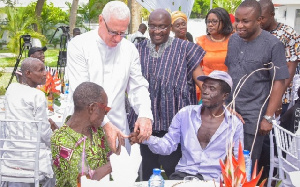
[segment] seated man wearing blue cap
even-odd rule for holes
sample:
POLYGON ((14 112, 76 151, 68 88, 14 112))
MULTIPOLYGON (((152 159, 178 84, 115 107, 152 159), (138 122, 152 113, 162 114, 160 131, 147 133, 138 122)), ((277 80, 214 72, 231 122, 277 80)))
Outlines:
MULTIPOLYGON (((40 60, 45 64, 45 56, 44 52, 48 49, 47 48, 46 46, 42 47, 31 47, 29 51, 28 52, 28 57, 31 57, 36 58, 40 60)), ((49 71, 52 76, 56 76, 55 75, 57 71, 54 69, 47 66, 45 66, 46 71, 47 71, 48 73, 49 71)))
MULTIPOLYGON (((225 159, 226 155, 227 144, 232 140, 234 145, 234 154, 237 158, 239 142, 243 142, 243 126, 241 121, 235 116, 230 113, 223 105, 225 100, 231 91, 232 87, 232 79, 228 73, 221 71, 214 71, 207 76, 200 76, 196 79, 203 81, 201 98, 203 102, 201 105, 192 105, 182 108, 174 117, 167 133, 161 138, 153 136, 150 136, 149 140, 146 140, 142 143, 148 145, 150 150, 154 153, 164 155, 169 155, 178 148, 176 147, 180 142, 181 146, 182 156, 175 169, 175 172, 168 178, 172 180, 181 180, 186 176, 194 176, 200 179, 205 180, 219 179, 221 175, 221 168, 219 163, 219 159, 225 159)), ((137 143, 137 133, 132 133, 130 136, 131 143, 137 143)))

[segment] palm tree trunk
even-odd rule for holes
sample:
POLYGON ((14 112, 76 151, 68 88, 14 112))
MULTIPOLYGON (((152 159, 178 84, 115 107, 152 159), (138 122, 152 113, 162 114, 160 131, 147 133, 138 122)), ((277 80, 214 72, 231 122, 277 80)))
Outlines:
POLYGON ((141 16, 142 6, 134 0, 128 0, 128 5, 131 12, 131 21, 129 27, 129 33, 133 33, 137 31, 139 26, 140 25, 142 21, 141 16))
POLYGON ((73 36, 73 33, 72 32, 75 27, 76 21, 77 12, 79 0, 73 0, 70 14, 70 19, 68 20, 70 20, 69 24, 70 30, 70 35, 73 36))
MULTIPOLYGON (((38 23, 42 22, 41 21, 41 15, 43 6, 45 2, 45 0, 38 0, 35 8, 35 12, 38 23)), ((32 25, 34 26, 34 31, 41 33, 41 31, 38 27, 37 24, 32 25)))

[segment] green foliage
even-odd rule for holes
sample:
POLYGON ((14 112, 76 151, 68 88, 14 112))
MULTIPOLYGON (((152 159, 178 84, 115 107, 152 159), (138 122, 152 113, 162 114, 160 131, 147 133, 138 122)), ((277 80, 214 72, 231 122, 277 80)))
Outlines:
MULTIPOLYGON (((1 39, 2 37, 4 32, 7 31, 8 33, 9 41, 7 45, 8 49, 10 49, 10 51, 14 53, 19 53, 18 49, 20 48, 20 39, 21 35, 29 34, 31 37, 40 39, 42 43, 45 43, 45 37, 42 35, 38 33, 33 30, 32 25, 37 22, 35 18, 36 17, 30 17, 27 12, 27 8, 23 8, 5 7, 5 12, 7 15, 7 24, 5 25, 1 25, 0 36, 1 39)), ((21 45, 23 44, 22 42, 21 45)))
MULTIPOLYGON (((4 86, 5 85, 0 85, 0 95, 4 95, 6 91, 6 90, 4 86)), ((1 76, 2 78, 4 74, 4 66, 1 65, 0 68, 0 80, 2 80, 1 76)))
MULTIPOLYGON (((210 9, 210 0, 195 0, 191 15, 190 17, 193 18, 204 18, 209 11, 210 9)), ((228 11, 228 13, 230 13, 234 14, 235 11, 242 1, 243 0, 213 0, 213 8, 220 7, 221 7, 228 11)))
MULTIPOLYGON (((54 7, 54 5, 51 1, 48 5, 47 2, 47 0, 44 4, 41 15, 41 22, 37 25, 41 28, 42 34, 46 36, 48 40, 50 40, 58 24, 68 24, 69 20, 69 16, 68 12, 63 11, 62 9, 58 7, 54 7)), ((37 2, 32 2, 32 3, 28 5, 27 10, 29 16, 35 17, 35 9, 37 2)))
POLYGON ((101 0, 103 1, 95 0, 89 0, 89 2, 87 4, 79 5, 78 11, 78 16, 76 20, 76 25, 80 27, 84 27, 85 29, 90 30, 90 23, 96 23, 98 22, 98 18, 102 11, 106 3, 107 3, 111 0, 101 0), (89 24, 88 28, 86 28, 83 24, 84 22, 89 24))
POLYGON ((141 17, 142 15, 143 20, 148 20, 149 18, 150 13, 146 8, 142 8, 141 17))
POLYGON ((243 1, 241 0, 214 0, 213 8, 214 6, 214 8, 217 7, 221 7, 225 9, 228 13, 234 14, 236 9, 240 4, 243 1))
POLYGON ((210 0, 195 0, 194 5, 192 9, 192 10, 190 18, 201 18, 205 17, 208 12, 210 9, 210 0))

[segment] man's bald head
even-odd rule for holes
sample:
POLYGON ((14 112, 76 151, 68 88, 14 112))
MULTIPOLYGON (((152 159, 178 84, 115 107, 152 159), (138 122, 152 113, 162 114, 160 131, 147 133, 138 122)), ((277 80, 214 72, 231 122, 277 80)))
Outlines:
POLYGON ((167 19, 165 20, 169 22, 165 23, 169 25, 171 24, 171 14, 167 11, 164 9, 157 9, 153 11, 152 11, 149 16, 149 21, 151 21, 153 19, 161 18, 160 19, 164 18, 167 19))
POLYGON ((171 14, 165 10, 163 9, 157 9, 150 13, 148 24, 149 28, 149 35, 153 44, 155 44, 157 47, 164 43, 165 43, 168 41, 171 28, 171 14))
POLYGON ((28 71, 33 71, 37 65, 38 64, 42 63, 43 65, 43 62, 36 58, 30 57, 26 58, 22 61, 21 67, 21 71, 24 76, 25 74, 25 72, 28 71))

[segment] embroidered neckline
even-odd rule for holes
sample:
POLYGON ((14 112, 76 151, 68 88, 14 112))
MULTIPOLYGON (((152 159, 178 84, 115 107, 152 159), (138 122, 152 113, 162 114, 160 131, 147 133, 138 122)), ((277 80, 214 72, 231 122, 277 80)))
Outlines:
POLYGON ((148 40, 147 43, 146 48, 147 46, 150 50, 150 56, 154 58, 160 58, 167 47, 169 47, 172 43, 174 39, 173 37, 169 37, 167 41, 167 42, 164 43, 160 45, 158 51, 156 51, 156 45, 151 42, 151 40, 148 40))

